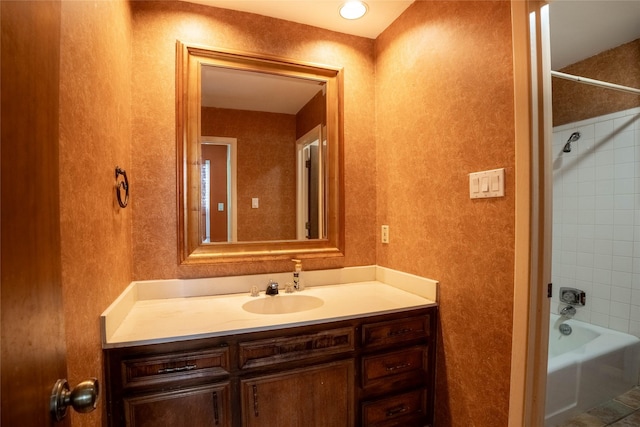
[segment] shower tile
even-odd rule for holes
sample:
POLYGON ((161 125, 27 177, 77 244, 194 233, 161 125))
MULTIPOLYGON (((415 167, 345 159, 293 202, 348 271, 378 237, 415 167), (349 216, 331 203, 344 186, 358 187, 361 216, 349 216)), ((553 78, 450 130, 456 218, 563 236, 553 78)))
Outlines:
POLYGON ((592 281, 593 279, 593 268, 591 267, 587 267, 577 266, 576 269, 576 274, 575 276, 576 280, 581 281, 592 281))
POLYGON ((597 208, 595 212, 596 224, 603 225, 609 224, 613 224, 615 216, 613 208, 613 195, 609 198, 601 198, 599 195, 596 199, 596 204, 597 208), (611 200, 611 204, 603 203, 606 199, 611 200))
POLYGON ((612 239, 613 228, 612 227, 615 221, 615 213, 613 209, 608 209, 604 210, 595 210, 595 238, 604 241, 612 239), (599 227, 603 230, 598 230, 599 227))
MULTIPOLYGON (((615 180, 614 188, 615 194, 634 194, 635 184, 635 178, 623 178, 625 179, 620 178, 615 180)), ((621 165, 626 166, 632 165, 633 166, 634 164, 621 165)))
POLYGON ((610 312, 618 318, 626 319, 628 320, 630 316, 630 303, 625 303, 614 301, 610 301, 610 312))
POLYGON ((578 224, 587 224, 585 225, 595 224, 595 212, 592 210, 582 210, 578 211, 578 224))
POLYGON ((595 163, 596 167, 599 167, 607 165, 613 165, 614 161, 614 153, 610 146, 609 149, 602 149, 602 147, 598 147, 595 156, 595 163), (603 151, 597 151, 601 149, 603 151))
POLYGON ((590 323, 607 328, 609 324, 609 315, 592 311, 591 314, 591 319, 590 323))
POLYGON ((607 254, 597 254, 599 255, 594 258, 594 265, 593 265, 595 269, 606 270, 611 271, 612 263, 612 256, 607 254))
POLYGON ((637 304, 639 301, 637 296, 632 296, 630 314, 630 321, 635 322, 640 322, 640 305, 637 304))
POLYGON ((635 157, 635 148, 632 146, 629 147, 617 148, 614 151, 614 162, 616 165, 621 164, 633 162, 635 157))
MULTIPOLYGON (((612 255, 613 251, 613 242, 611 234, 605 238, 596 238, 594 241, 594 249, 596 254, 603 255, 612 255)), ((596 232, 597 234, 597 229, 596 232)))
POLYGON ((588 124, 590 125, 585 125, 578 127, 578 130, 581 134, 581 138, 586 139, 593 139, 595 135, 595 126, 592 124, 588 124))
POLYGON ((590 298, 590 307, 592 311, 603 314, 609 314, 610 310, 610 304, 609 300, 593 297, 594 298, 590 298))
POLYGON ((626 164, 618 165, 615 167, 614 177, 617 179, 634 178, 635 176, 635 164, 631 163, 630 164, 626 164))
POLYGON ((613 232, 613 239, 623 241, 633 241, 634 235, 634 227, 626 225, 614 225, 613 232))
POLYGON ((578 232, 577 237, 580 238, 595 238, 595 228, 594 224, 590 223, 592 224, 579 224, 578 227, 578 232))
POLYGON ((628 302, 631 300, 632 294, 632 289, 613 286, 611 290, 611 299, 612 301, 621 302, 628 302))
POLYGON ((616 400, 634 409, 640 409, 640 388, 636 387, 619 396, 614 400, 616 400))
MULTIPOLYGON (((589 297, 593 298, 610 299, 611 297, 612 286, 611 286, 604 284, 599 283, 595 283, 593 287, 593 292, 591 296, 587 296, 589 299, 589 297)), ((640 290, 639 293, 639 298, 640 296, 640 290)))
POLYGON ((629 331, 629 319, 627 318, 620 318, 613 316, 611 316, 609 322, 609 328, 619 332, 628 333, 629 331))
POLYGON ((576 239, 576 250, 579 252, 583 252, 587 253, 594 254, 594 251, 595 243, 594 239, 584 239, 580 238, 582 239, 576 239))
POLYGON ((634 143, 635 136, 633 131, 625 131, 618 134, 614 137, 614 145, 615 149, 633 147, 634 143))
MULTIPOLYGON (((612 269, 615 271, 626 272, 630 273, 633 272, 633 260, 631 256, 617 256, 613 256, 612 261, 612 269)), ((630 251, 629 254, 630 255, 630 251)))
POLYGON ((632 273, 628 272, 617 271, 613 270, 612 273, 612 282, 613 286, 624 287, 632 288, 632 273))
POLYGON ((614 194, 614 209, 634 209, 634 198, 633 194, 614 194))
POLYGON ((587 412, 587 413, 596 417, 606 423, 611 423, 617 421, 633 412, 633 409, 621 403, 611 400, 592 409, 587 412))
POLYGON ((594 136, 596 137, 610 134, 613 130, 613 120, 606 120, 599 122, 595 123, 594 136))
POLYGON ((634 243, 627 241, 614 241, 613 246, 613 256, 632 256, 634 247, 634 243))

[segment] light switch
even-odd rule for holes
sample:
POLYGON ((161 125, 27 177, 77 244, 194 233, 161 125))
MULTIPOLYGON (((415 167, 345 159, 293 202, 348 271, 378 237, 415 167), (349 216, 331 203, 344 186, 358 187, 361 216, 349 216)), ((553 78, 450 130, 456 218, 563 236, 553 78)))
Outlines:
POLYGON ((491 191, 494 192, 499 191, 500 189, 500 176, 498 175, 493 175, 490 177, 491 181, 491 191))
POLYGON ((259 198, 252 198, 252 205, 251 205, 253 209, 259 208, 259 198))
POLYGON ((489 178, 487 177, 482 177, 481 180, 481 190, 484 194, 485 193, 489 191, 489 178))
POLYGON ((471 177, 470 182, 471 180, 471 193, 477 193, 480 191, 479 188, 479 179, 476 177, 471 177))
POLYGON ((218 210, 219 212, 223 212, 224 210, 224 203, 218 203, 218 210))
POLYGON ((470 199, 479 198, 504 197, 504 168, 499 169, 470 173, 469 177, 470 199))

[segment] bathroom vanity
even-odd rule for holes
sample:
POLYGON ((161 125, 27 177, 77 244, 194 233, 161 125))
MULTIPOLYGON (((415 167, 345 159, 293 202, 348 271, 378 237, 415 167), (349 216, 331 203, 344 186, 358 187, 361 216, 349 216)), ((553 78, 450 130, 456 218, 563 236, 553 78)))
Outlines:
POLYGON ((300 293, 269 296, 227 295, 153 299, 130 302, 128 311, 110 315, 120 318, 103 341, 104 352, 108 425, 113 426, 258 426, 262 427, 313 426, 321 427, 334 426, 432 426, 433 416, 437 304, 433 301, 379 282, 370 282, 312 288, 300 293), (275 300, 282 304, 282 314, 260 308, 261 300, 270 308, 275 300), (310 305, 296 297, 322 300, 322 306, 310 305), (295 312, 298 301, 303 309, 295 312))

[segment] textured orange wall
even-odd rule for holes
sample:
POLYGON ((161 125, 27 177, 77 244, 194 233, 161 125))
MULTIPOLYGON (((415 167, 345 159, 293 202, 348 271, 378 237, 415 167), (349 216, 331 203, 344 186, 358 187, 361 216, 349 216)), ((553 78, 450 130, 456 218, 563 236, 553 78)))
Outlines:
POLYGON ((511 348, 514 248, 514 115, 510 3, 505 1, 468 1, 420 2, 415 3, 376 40, 377 225, 390 225, 390 244, 377 246, 377 260, 380 265, 439 280, 441 319, 437 367, 436 420, 437 426, 506 426, 508 417, 511 348), (468 172, 506 168, 506 197, 486 200, 470 200, 469 195, 468 172))
POLYGON ((296 139, 300 138, 320 124, 326 124, 326 96, 320 91, 296 114, 296 139))
POLYGON ((177 39, 189 43, 261 53, 344 67, 344 117, 346 217, 346 257, 304 261, 306 269, 375 264, 375 207, 374 70, 374 41, 271 18, 182 2, 131 2, 133 10, 133 100, 132 175, 136 180, 133 194, 133 224, 132 233, 134 280, 200 277, 283 271, 291 271, 291 261, 284 261, 179 267, 177 250, 175 96, 175 47, 177 39))
MULTIPOLYGON (((137 180, 131 168, 130 148, 131 134, 131 91, 130 87, 131 49, 131 21, 128 3, 124 1, 96 2, 75 2, 63 1, 62 6, 61 27, 60 102, 60 220, 63 292, 67 348, 68 380, 72 386, 94 375, 103 381, 99 316, 130 282, 132 271, 131 226, 131 208, 119 209, 114 189, 116 164, 127 170, 134 194, 137 180)), ((100 408, 90 414, 79 415, 70 410, 73 426, 96 426, 101 424, 104 399, 100 399, 100 408)))
MULTIPOLYGON (((553 126, 556 126, 640 106, 640 96, 574 82, 553 77, 552 81, 553 101, 553 126)), ((640 89, 640 39, 638 39, 568 66, 557 71, 640 89)))
POLYGON ((237 217, 238 241, 291 240, 296 238, 296 164, 295 160, 296 122, 296 115, 203 107, 201 111, 201 131, 203 136, 233 137, 237 139, 237 217), (259 198, 259 209, 252 208, 252 198, 259 198))

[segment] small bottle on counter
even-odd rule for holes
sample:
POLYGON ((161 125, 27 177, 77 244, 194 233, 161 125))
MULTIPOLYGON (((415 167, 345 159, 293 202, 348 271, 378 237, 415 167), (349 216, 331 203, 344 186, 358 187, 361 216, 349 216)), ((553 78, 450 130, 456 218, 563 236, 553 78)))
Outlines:
POLYGON ((292 260, 295 264, 293 275, 293 281, 294 289, 298 291, 302 291, 304 289, 304 285, 302 284, 301 279, 300 277, 302 268, 302 264, 301 260, 297 259, 292 259, 292 260))

